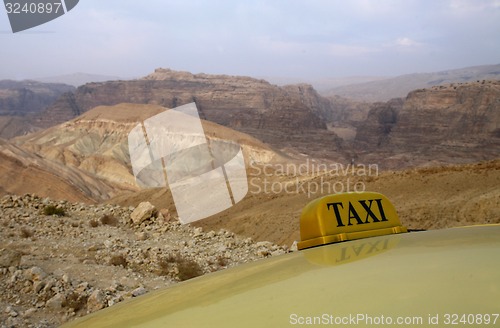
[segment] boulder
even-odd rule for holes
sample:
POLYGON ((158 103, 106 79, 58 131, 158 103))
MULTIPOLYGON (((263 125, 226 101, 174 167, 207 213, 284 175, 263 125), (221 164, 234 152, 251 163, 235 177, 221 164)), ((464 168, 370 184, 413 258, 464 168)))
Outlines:
POLYGON ((156 208, 149 202, 141 202, 135 209, 131 214, 130 216, 134 224, 140 224, 154 216, 156 212, 156 208))

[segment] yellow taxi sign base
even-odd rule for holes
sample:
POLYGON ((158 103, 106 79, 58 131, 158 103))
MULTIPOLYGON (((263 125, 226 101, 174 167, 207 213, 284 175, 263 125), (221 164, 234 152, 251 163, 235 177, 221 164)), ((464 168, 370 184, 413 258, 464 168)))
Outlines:
POLYGON ((314 200, 304 207, 301 215, 300 224, 301 241, 297 245, 299 250, 316 246, 370 237, 408 232, 406 228, 402 226, 395 209, 391 202, 383 194, 372 192, 364 192, 362 193, 346 193, 330 195, 314 200))

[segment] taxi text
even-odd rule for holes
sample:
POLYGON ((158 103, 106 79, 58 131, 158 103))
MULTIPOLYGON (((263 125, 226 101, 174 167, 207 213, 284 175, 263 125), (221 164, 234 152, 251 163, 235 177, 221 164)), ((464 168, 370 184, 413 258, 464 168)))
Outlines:
POLYGON ((335 202, 326 204, 328 210, 334 209, 333 210, 337 223, 337 227, 339 227, 348 226, 372 223, 387 221, 382 204, 382 199, 373 199, 369 200, 359 200, 358 202, 361 206, 357 211, 352 202, 345 204, 341 202, 335 202), (378 217, 372 208, 374 201, 378 209, 378 217), (360 216, 364 214, 364 218, 360 216))

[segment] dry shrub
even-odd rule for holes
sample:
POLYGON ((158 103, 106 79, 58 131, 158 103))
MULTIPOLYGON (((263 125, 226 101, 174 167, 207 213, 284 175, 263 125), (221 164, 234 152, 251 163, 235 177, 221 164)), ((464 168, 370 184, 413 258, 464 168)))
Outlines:
POLYGON ((76 312, 86 307, 87 303, 88 296, 84 294, 80 294, 75 292, 71 292, 70 294, 66 296, 63 306, 74 310, 74 312, 76 312))
POLYGON ((184 259, 180 262, 178 262, 178 268, 179 272, 178 277, 181 281, 187 280, 195 277, 203 275, 203 271, 199 264, 195 261, 188 259, 184 259))
POLYGON ((29 238, 33 236, 34 234, 35 233, 28 228, 24 227, 23 226, 20 230, 20 236, 23 238, 29 238))
POLYGON ((177 267, 178 273, 177 277, 180 281, 184 281, 195 277, 203 275, 204 273, 200 265, 195 261, 184 257, 178 252, 170 255, 165 258, 160 260, 158 264, 160 269, 159 275, 168 275, 170 266, 173 265, 177 267))
POLYGON ((99 226, 99 222, 97 221, 98 220, 92 219, 89 221, 89 225, 94 228, 98 226, 99 226))
POLYGON ((104 225, 116 226, 118 225, 119 221, 116 217, 112 215, 106 214, 100 218, 100 222, 104 225))
POLYGON ((217 259, 217 264, 222 267, 226 267, 229 263, 227 259, 226 258, 222 256, 218 256, 217 259))
POLYGON ((126 268, 128 264, 127 260, 126 259, 123 255, 116 255, 112 256, 109 262, 110 265, 119 266, 123 266, 121 267, 126 268))
POLYGON ((170 263, 165 259, 161 259, 158 261, 158 265, 159 269, 156 273, 160 276, 167 276, 169 273, 169 269, 170 263))
POLYGON ((43 214, 49 216, 53 215, 60 216, 65 216, 66 214, 64 210, 64 209, 56 207, 57 206, 51 205, 49 205, 43 208, 43 214))

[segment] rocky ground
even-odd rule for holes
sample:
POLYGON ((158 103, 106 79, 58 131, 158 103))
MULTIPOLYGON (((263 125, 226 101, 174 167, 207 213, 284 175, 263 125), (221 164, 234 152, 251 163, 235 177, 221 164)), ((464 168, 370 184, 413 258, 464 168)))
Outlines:
POLYGON ((287 247, 275 245, 269 242, 255 242, 250 238, 240 237, 226 230, 208 231, 186 225, 181 225, 164 209, 157 209, 149 203, 141 203, 137 208, 112 205, 90 205, 45 199, 32 195, 16 196, 8 195, 0 199, 0 307, 0 327, 55 327, 65 322, 150 291, 201 275, 262 258, 282 254, 290 251, 287 247))

